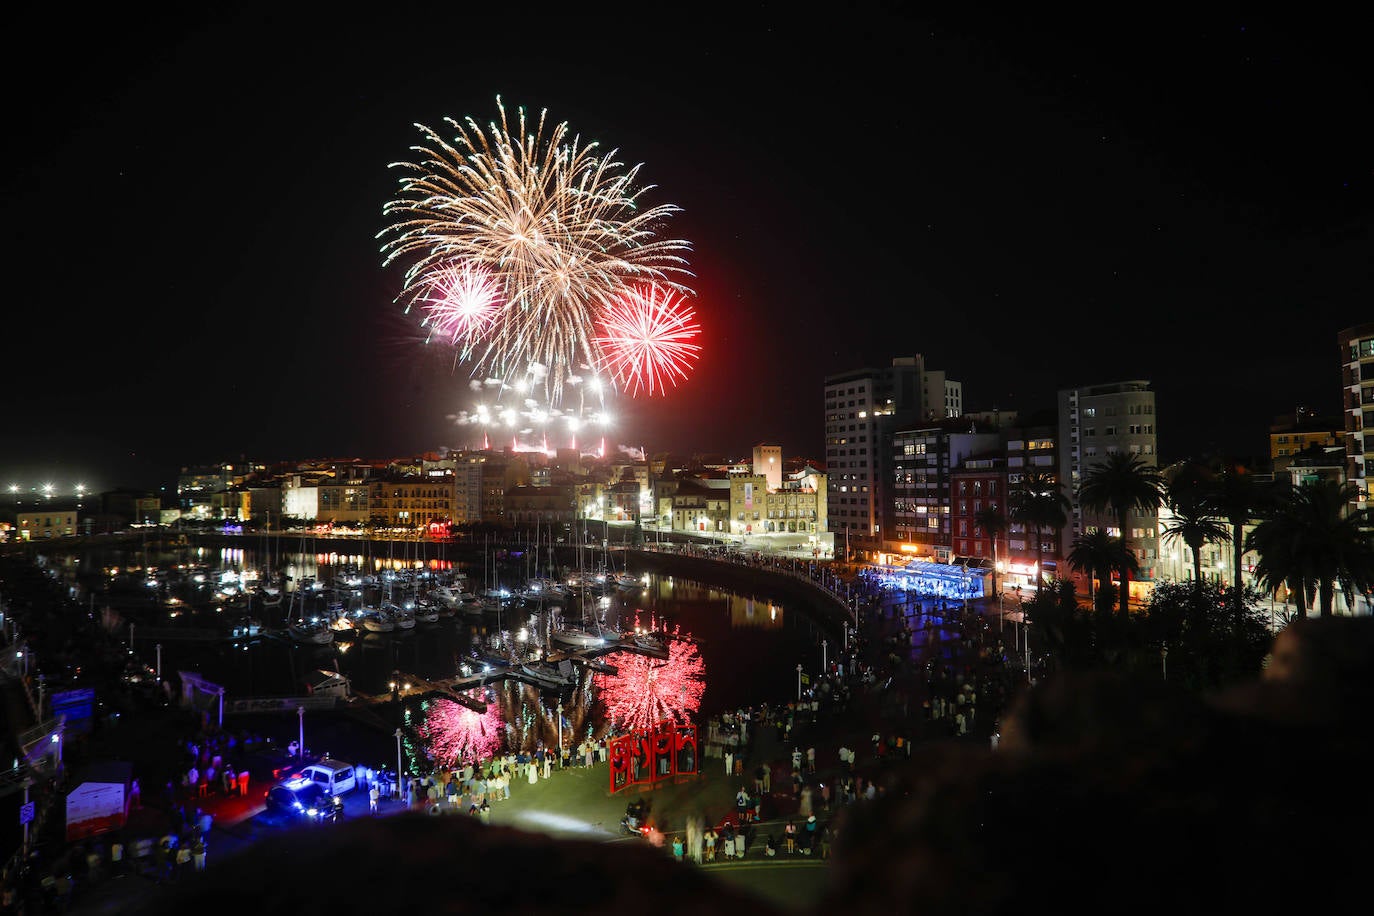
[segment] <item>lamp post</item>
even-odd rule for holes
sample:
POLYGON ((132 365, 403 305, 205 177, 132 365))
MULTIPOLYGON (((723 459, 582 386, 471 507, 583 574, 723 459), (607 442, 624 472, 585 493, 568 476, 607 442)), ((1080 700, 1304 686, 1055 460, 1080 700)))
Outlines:
POLYGON ((1021 594, 1022 588, 1018 583, 1013 589, 1017 604, 1019 615, 1017 623, 1016 635, 1018 647, 1021 640, 1021 624, 1024 619, 1024 610, 1021 604, 1021 594))
POLYGON ((1163 680, 1167 680, 1167 655, 1168 653, 1167 644, 1163 644, 1160 651, 1161 655, 1162 674, 1163 680))
POLYGON ((303 706, 297 707, 299 729, 298 742, 299 740, 298 750, 298 754, 303 758, 305 754, 304 731, 304 716, 305 710, 303 706))
POLYGON ((395 785, 395 793, 397 798, 400 799, 401 787, 402 765, 402 731, 399 727, 393 732, 396 740, 397 758, 397 767, 395 785))
MULTIPOLYGON (((1025 621, 1025 632, 1023 638, 1023 644, 1024 656, 1027 680, 1028 684, 1032 682, 1030 665, 1029 650, 1029 621, 1025 621)), ((1023 620, 1024 618, 1024 610, 1023 613, 1023 620)))
POLYGON ((963 602, 963 616, 967 620, 968 612, 968 604, 970 575, 966 561, 961 567, 961 587, 963 602))
POLYGON ((558 738, 557 751, 560 770, 562 767, 563 756, 562 751, 563 747, 562 738, 562 729, 563 707, 560 700, 556 709, 557 718, 558 738))
POLYGON ((828 670, 828 664, 827 653, 828 641, 824 639, 822 641, 822 673, 828 670))
POLYGON ((802 679, 803 665, 799 662, 796 667, 797 675, 797 700, 800 701, 802 694, 802 679))

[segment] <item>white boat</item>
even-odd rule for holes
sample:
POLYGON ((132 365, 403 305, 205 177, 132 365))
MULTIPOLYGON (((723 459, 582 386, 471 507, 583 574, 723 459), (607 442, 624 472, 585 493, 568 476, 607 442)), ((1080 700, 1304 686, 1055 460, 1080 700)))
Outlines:
POLYGON ((424 599, 420 599, 415 602, 412 608, 415 620, 419 623, 424 624, 437 623, 441 616, 439 606, 424 599))
POLYGON ((615 586, 621 589, 632 589, 641 587, 643 583, 639 578, 626 573, 616 573, 611 578, 615 586))
POLYGON ((264 607, 273 608, 281 605, 283 598, 283 593, 281 589, 274 585, 265 585, 258 588, 256 592, 259 603, 264 607))
POLYGON ((372 633, 382 633, 393 632, 396 628, 396 622, 394 616, 386 608, 372 607, 362 608, 361 621, 364 629, 372 633))
POLYGON ((574 680, 566 676, 557 669, 550 666, 536 663, 527 663, 519 666, 518 671, 522 678, 532 682, 541 689, 558 690, 573 686, 574 680))
POLYGON ((299 618, 294 619, 288 623, 288 631, 293 641, 303 644, 327 645, 333 642, 335 636, 334 632, 325 621, 317 617, 306 620, 299 618))
POLYGON ((666 646, 660 639, 650 634, 635 634, 632 638, 632 643, 640 648, 655 652, 667 652, 666 646))
POLYGON ((566 627, 550 632, 550 640, 567 648, 580 649, 595 648, 605 645, 606 639, 600 634, 580 627, 566 627))
POLYGON ((387 609, 384 605, 384 609, 389 610, 394 621, 396 630, 413 630, 417 624, 417 617, 414 610, 405 606, 392 605, 387 609))

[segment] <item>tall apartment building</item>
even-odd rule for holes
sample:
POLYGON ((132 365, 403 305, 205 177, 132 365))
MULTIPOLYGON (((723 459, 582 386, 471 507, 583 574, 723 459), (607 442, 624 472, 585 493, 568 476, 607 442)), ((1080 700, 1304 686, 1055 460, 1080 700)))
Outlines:
MULTIPOLYGON (((1118 520, 1109 512, 1096 514, 1082 506, 1078 492, 1084 478, 1111 453, 1124 452, 1137 456, 1145 465, 1158 467, 1157 432, 1155 422, 1155 397, 1148 380, 1134 380, 1059 390, 1058 395, 1059 449, 1059 479, 1071 504, 1070 522, 1060 534, 1059 556, 1068 556, 1075 538, 1094 529, 1118 535, 1118 520)), ((1124 533, 1138 562, 1138 570, 1131 581, 1141 583, 1141 597, 1156 576, 1159 562, 1158 513, 1133 513, 1127 518, 1130 530, 1124 533)))
POLYGON ((960 423, 957 427, 946 421, 940 425, 922 428, 897 430, 890 437, 888 465, 892 470, 883 476, 881 491, 886 498, 882 510, 884 538, 881 549, 932 558, 939 562, 948 562, 954 553, 951 519, 953 473, 971 456, 998 448, 1001 440, 998 432, 978 432, 960 423))
POLYGON ((1011 518, 1011 508, 1027 474, 1033 472, 1049 476, 1062 483, 1059 454, 1059 431, 1057 425, 1049 425, 1049 417, 1044 422, 1031 425, 1010 425, 1002 427, 1007 473, 1007 501, 1002 510, 1007 517, 1006 556, 1001 558, 1005 564, 1004 590, 1015 585, 1030 587, 1036 580, 1036 562, 1043 563, 1045 574, 1058 575, 1062 572, 1059 562, 1061 547, 1053 531, 1042 532, 1042 542, 1037 551, 1034 529, 1011 518))
POLYGON ((829 376, 824 380, 825 456, 828 478, 827 517, 830 530, 835 533, 837 552, 843 542, 852 554, 866 554, 881 548, 884 542, 883 515, 888 501, 884 494, 890 473, 891 432, 949 416, 951 411, 962 410, 962 384, 948 380, 943 371, 927 370, 923 356, 894 358, 891 367, 858 369, 829 376))
POLYGON ((1373 507, 1366 447, 1374 444, 1369 432, 1374 426, 1374 322, 1343 329, 1338 335, 1338 344, 1342 366, 1343 408, 1345 423, 1346 480, 1357 488, 1355 510, 1373 507))
POLYGON ((999 450, 969 455, 958 466, 951 469, 951 497, 950 518, 952 562, 985 563, 988 569, 999 563, 1005 568, 1007 560, 1006 550, 998 546, 1005 543, 1005 532, 999 533, 995 542, 990 531, 979 524, 980 513, 988 509, 1007 515, 1005 454, 999 450))

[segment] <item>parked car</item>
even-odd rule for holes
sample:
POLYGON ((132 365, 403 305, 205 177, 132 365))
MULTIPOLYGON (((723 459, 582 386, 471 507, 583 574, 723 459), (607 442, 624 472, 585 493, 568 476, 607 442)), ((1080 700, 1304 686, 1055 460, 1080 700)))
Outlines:
POLYGON ((315 782, 329 794, 337 796, 349 793, 355 789, 357 782, 354 765, 329 758, 322 759, 306 766, 301 770, 300 775, 315 782))
POLYGON ((293 777, 269 788, 265 793, 264 799, 267 810, 294 820, 309 823, 325 823, 341 820, 343 811, 342 799, 331 795, 327 790, 307 777, 293 777))

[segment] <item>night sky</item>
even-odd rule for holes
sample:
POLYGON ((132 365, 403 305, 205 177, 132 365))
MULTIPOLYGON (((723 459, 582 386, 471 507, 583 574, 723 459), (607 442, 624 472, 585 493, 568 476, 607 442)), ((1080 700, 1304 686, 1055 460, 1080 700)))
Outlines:
POLYGON ((386 458, 463 444, 472 434, 450 418, 475 404, 466 372, 395 305, 402 271, 383 267, 376 236, 410 147, 446 116, 493 119, 497 102, 539 110, 640 168, 648 202, 681 206, 668 234, 688 241, 705 350, 693 376, 665 398, 616 401, 613 441, 665 451, 743 454, 758 441, 780 442, 786 454, 824 457, 821 394, 824 375, 918 353, 963 384, 967 410, 1050 407, 1058 388, 1141 377, 1154 381, 1163 461, 1214 450, 1242 457, 1264 452, 1269 422, 1304 405, 1328 416, 1340 411, 1336 332, 1370 319, 1371 81, 1363 32, 1336 18, 1091 18, 1058 21, 1042 13, 920 20, 897 4, 859 4, 816 16, 789 2, 626 6, 500 6, 509 16, 468 12, 469 3, 381 12, 178 11, 176 20, 50 8, 11 30, 27 53, 7 55, 5 133, 6 381, 0 407, 0 484, 172 485, 179 466, 206 461, 344 456, 386 458))

